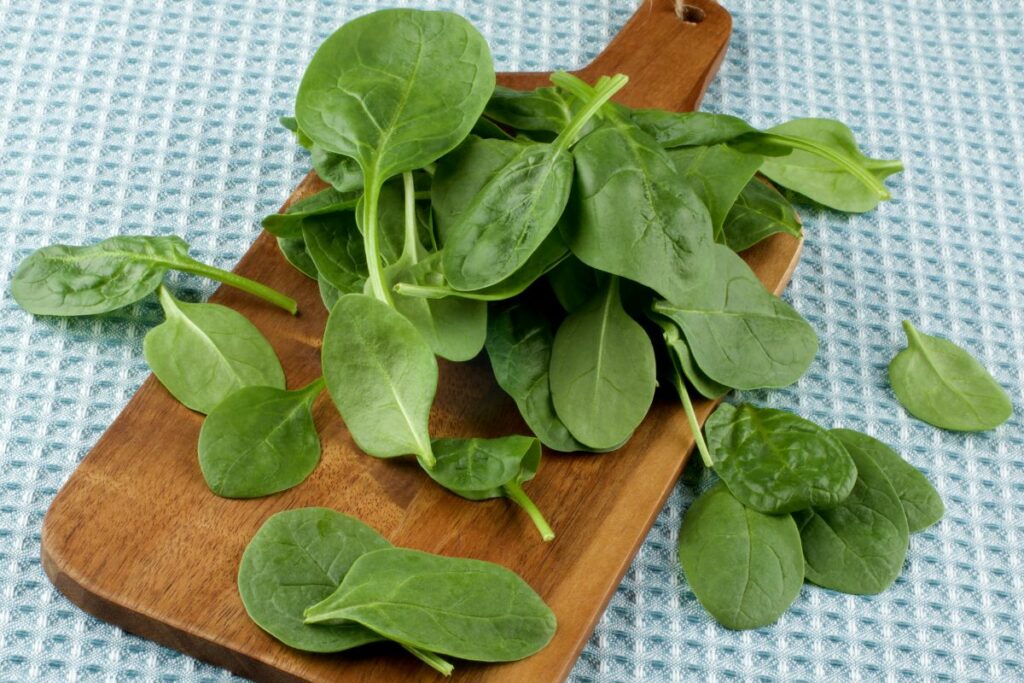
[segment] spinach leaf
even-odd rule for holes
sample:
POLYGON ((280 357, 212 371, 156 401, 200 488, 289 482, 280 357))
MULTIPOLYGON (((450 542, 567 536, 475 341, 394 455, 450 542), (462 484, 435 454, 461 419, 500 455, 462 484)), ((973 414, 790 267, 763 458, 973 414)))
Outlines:
POLYGON ((804 555, 806 579, 820 586, 851 594, 877 594, 889 587, 899 575, 908 549, 909 535, 907 520, 900 498, 883 471, 872 458, 856 447, 849 452, 857 467, 857 480, 849 496, 838 506, 825 510, 814 509, 793 513, 800 531, 804 555))
POLYGON ((765 144, 792 148, 791 153, 781 156, 768 156, 759 171, 774 182, 826 206, 845 212, 865 212, 874 209, 881 200, 889 199, 890 195, 882 181, 887 177, 904 169, 900 161, 869 158, 860 151, 850 129, 838 121, 808 118, 793 120, 753 135, 746 141, 737 141, 740 148, 756 151, 765 144))
POLYGON ((911 415, 937 427, 959 431, 981 431, 996 428, 1012 415, 1013 407, 1005 391, 978 361, 961 348, 947 340, 919 332, 909 321, 904 321, 903 326, 908 339, 908 347, 897 354, 889 366, 889 378, 898 400, 911 415))
POLYGON ((342 192, 329 188, 294 203, 283 213, 270 214, 263 219, 262 227, 275 236, 294 239, 302 237, 302 229, 305 219, 312 217, 354 211, 360 196, 359 193, 342 192))
POLYGON ((791 306, 769 292, 741 258, 725 245, 712 245, 712 255, 716 271, 702 286, 684 298, 654 303, 655 311, 670 318, 679 325, 698 366, 708 377, 721 384, 739 389, 787 386, 801 377, 813 359, 818 347, 815 331, 791 306))
POLYGON ((309 149, 312 147, 312 141, 299 129, 297 121, 294 117, 284 116, 279 117, 279 123, 285 128, 293 133, 297 143, 304 148, 309 149))
POLYGON ((556 333, 551 353, 550 384, 554 410, 576 440, 596 449, 614 448, 625 441, 646 415, 652 402, 656 384, 655 359, 651 342, 644 329, 626 313, 620 301, 618 278, 610 278, 606 286, 585 306, 565 319, 556 333))
POLYGON ((725 395, 731 388, 718 383, 705 375, 696 364, 689 347, 682 335, 678 326, 671 319, 655 314, 650 317, 661 327, 667 351, 680 374, 704 397, 710 399, 716 399, 725 395))
POLYGON ((302 234, 309 255, 316 267, 319 281, 325 282, 340 293, 362 293, 368 274, 363 247, 363 241, 358 229, 352 211, 335 214, 312 217, 305 220, 302 225, 302 234))
POLYGON ((358 623, 392 640, 421 649, 474 661, 496 662, 522 659, 542 649, 552 639, 556 626, 555 616, 539 596, 515 573, 499 565, 477 560, 446 557, 408 549, 386 548, 366 553, 356 560, 335 593, 305 611, 306 623, 328 624, 348 621, 358 623))
POLYGON ((567 128, 578 107, 561 91, 552 87, 542 87, 527 92, 504 87, 499 85, 495 89, 485 109, 485 116, 519 131, 542 131, 552 133, 552 138, 567 128))
POLYGON ((548 273, 547 280, 559 303, 565 311, 571 313, 576 311, 588 302, 599 290, 603 289, 608 277, 605 273, 590 267, 585 264, 576 257, 571 254, 548 273))
POLYGON ((704 112, 675 112, 652 109, 637 109, 629 112, 630 120, 665 149, 671 149, 685 147, 714 145, 729 142, 745 134, 756 132, 754 128, 741 119, 727 115, 704 112))
POLYGON ((724 239, 722 227, 727 215, 743 189, 753 177, 762 163, 763 157, 738 151, 725 144, 687 147, 670 151, 668 155, 683 179, 708 208, 715 240, 721 243, 724 239))
POLYGON ((630 279, 651 288, 669 300, 680 300, 709 277, 711 261, 707 249, 711 242, 711 224, 707 209, 688 186, 679 182, 679 175, 665 151, 650 137, 630 122, 620 117, 607 117, 602 125, 579 142, 573 152, 576 164, 576 188, 572 219, 564 222, 565 237, 574 255, 593 268, 630 279))
POLYGON ((435 468, 427 473, 432 479, 454 493, 470 500, 480 500, 507 497, 522 507, 530 517, 544 541, 551 541, 556 536, 539 510, 522 488, 523 483, 533 479, 539 466, 541 455, 541 444, 536 438, 521 436, 509 436, 495 439, 436 439, 431 443, 437 460, 435 468))
POLYGON ((385 638, 352 621, 329 626, 304 624, 303 610, 307 607, 326 598, 334 592, 357 558, 370 551, 390 547, 389 543, 372 529, 355 518, 323 508, 303 508, 276 513, 267 519, 245 549, 238 571, 238 590, 247 613, 258 626, 286 645, 310 652, 338 652, 385 638))
POLYGON ((932 525, 941 519, 944 513, 944 506, 939 494, 924 475, 883 442, 862 433, 846 429, 835 429, 830 432, 842 442, 849 453, 857 452, 870 458, 883 472, 893 486, 904 508, 910 533, 920 531, 932 525))
POLYGON ((358 208, 364 238, 370 290, 377 299, 390 304, 393 298, 383 278, 379 247, 378 202, 381 185, 390 177, 428 165, 454 148, 468 134, 485 107, 496 81, 486 40, 464 19, 453 13, 398 9, 374 12, 344 24, 320 46, 304 74, 296 99, 296 115, 300 127, 322 149, 357 159, 364 177, 364 196, 358 208))
POLYGON ((334 190, 345 193, 361 191, 363 186, 362 172, 357 161, 351 157, 331 152, 316 144, 310 144, 310 158, 314 169, 322 180, 332 186, 334 190))
POLYGON ((438 376, 437 362, 426 340, 406 318, 383 302, 362 294, 347 294, 340 297, 330 312, 323 338, 322 365, 328 390, 356 443, 365 453, 382 458, 414 453, 427 469, 432 469, 434 462, 428 434, 429 411, 436 391, 438 376))
POLYGON ((298 308, 294 300, 270 288, 236 274, 201 263, 188 256, 186 243, 177 236, 121 236, 109 238, 91 246, 51 245, 35 251, 20 264, 11 281, 11 292, 16 302, 28 312, 39 315, 78 316, 105 313, 138 301, 156 289, 167 271, 176 270, 206 277, 232 286, 261 298, 294 314, 298 308))
POLYGON ((612 95, 625 85, 626 77, 617 77, 601 87, 552 143, 525 143, 514 141, 472 139, 462 147, 454 168, 445 166, 453 176, 446 183, 462 185, 459 196, 472 198, 468 203, 439 214, 439 218, 452 213, 456 216, 444 230, 444 274, 453 288, 470 291, 488 287, 504 280, 520 269, 554 229, 566 205, 572 185, 573 161, 569 149, 576 141, 582 129, 612 95), (488 176, 479 174, 481 169, 494 169, 488 176))
POLYGON ((289 264, 308 277, 315 280, 318 278, 318 271, 315 264, 307 251, 305 243, 302 238, 277 238, 277 243, 282 254, 289 264))
POLYGON ((688 581, 699 602, 722 625, 731 629, 752 629, 772 624, 788 609, 799 593, 804 577, 804 571, 800 534, 791 515, 767 515, 745 507, 722 484, 718 484, 695 501, 685 514, 679 536, 679 558, 688 581))
POLYGON ((177 300, 161 285, 157 292, 167 320, 148 332, 143 343, 144 357, 158 379, 173 396, 187 407, 202 413, 208 413, 226 397, 239 388, 257 385, 284 388, 285 378, 281 365, 271 345, 255 326, 241 314, 228 307, 209 303, 189 304, 177 300))
POLYGON ((481 138, 489 138, 509 140, 514 139, 513 136, 506 131, 500 126, 489 119, 481 117, 474 125, 471 134, 481 138))
POLYGON ((782 514, 812 507, 823 508, 836 506, 849 496, 857 478, 857 467, 839 439, 814 423, 787 412, 744 404, 738 407, 723 403, 704 424, 707 442, 715 460, 714 467, 732 494, 747 507, 769 514, 782 514))
POLYGON ((321 446, 311 411, 313 401, 324 389, 323 377, 295 392, 266 386, 248 386, 231 393, 211 411, 202 424, 198 445, 199 464, 207 485, 217 495, 229 498, 251 498, 269 495, 292 487, 304 481, 320 461, 321 446))
POLYGON ((586 450, 570 433, 555 412, 549 381, 549 369, 554 336, 551 322, 537 306, 527 301, 517 300, 506 306, 491 309, 488 321, 486 347, 495 379, 501 388, 513 398, 523 418, 531 430, 545 446, 557 451, 570 452, 586 450))
POLYGON ((318 276, 318 289, 325 308, 329 311, 333 308, 337 301, 343 294, 349 292, 343 292, 330 283, 322 276, 318 276))
POLYGON ((742 251, 775 233, 785 233, 797 238, 802 238, 802 228, 799 218, 786 198, 768 184, 755 178, 748 182, 729 211, 722 225, 721 240, 734 251, 742 251))

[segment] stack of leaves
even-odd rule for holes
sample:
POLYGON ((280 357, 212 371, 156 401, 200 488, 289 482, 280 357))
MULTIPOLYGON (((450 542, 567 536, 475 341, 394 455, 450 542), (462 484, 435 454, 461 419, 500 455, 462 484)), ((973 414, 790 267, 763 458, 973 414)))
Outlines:
POLYGON ((752 406, 723 404, 707 421, 705 429, 713 466, 721 481, 700 496, 685 514, 679 538, 679 558, 697 599, 721 624, 734 629, 758 628, 775 622, 796 598, 805 579, 820 586, 851 594, 876 594, 888 588, 900 574, 908 549, 909 535, 932 525, 943 516, 943 502, 926 477, 883 443, 867 435, 847 429, 826 430, 791 413, 752 406))
POLYGON ((243 553, 238 574, 238 587, 245 609, 256 624, 283 643, 299 650, 322 653, 339 652, 372 642, 391 640, 441 673, 448 675, 454 668, 443 656, 483 662, 516 661, 543 649, 557 629, 555 616, 544 602, 518 575, 499 565, 483 561, 448 557, 394 547, 373 529, 354 518, 325 508, 304 508, 277 513, 266 520, 243 553))

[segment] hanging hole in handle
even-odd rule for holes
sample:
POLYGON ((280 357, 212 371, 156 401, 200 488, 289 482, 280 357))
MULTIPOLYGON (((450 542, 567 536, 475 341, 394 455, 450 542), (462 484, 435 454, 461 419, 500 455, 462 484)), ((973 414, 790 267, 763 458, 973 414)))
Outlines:
POLYGON ((675 11, 679 19, 685 23, 694 24, 700 24, 706 17, 704 10, 694 5, 688 4, 683 0, 675 0, 675 11))

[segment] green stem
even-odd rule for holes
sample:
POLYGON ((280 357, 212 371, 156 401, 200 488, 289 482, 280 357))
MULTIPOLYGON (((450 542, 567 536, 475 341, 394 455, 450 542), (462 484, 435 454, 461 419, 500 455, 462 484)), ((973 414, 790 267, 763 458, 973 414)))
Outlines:
POLYGON ((416 264, 419 258, 418 239, 416 227, 415 200, 415 191, 412 172, 403 172, 404 203, 404 241, 402 258, 410 264, 416 264))
POLYGON ((411 654, 437 671, 447 677, 451 675, 454 669, 452 664, 437 654, 429 651, 423 650, 417 647, 400 643, 402 647, 411 654))
MULTIPOLYGON (((576 141, 579 135, 590 120, 594 116, 599 112, 606 102, 628 83, 628 77, 623 74, 617 74, 593 89, 593 96, 584 100, 587 104, 573 118, 566 127, 558 136, 553 144, 560 149, 569 149, 576 141)), ((570 80, 561 78, 562 73, 552 74, 551 81, 559 86, 559 80, 569 84, 570 80)))
POLYGON ((322 374, 321 376, 311 382, 305 386, 297 390, 305 395, 307 402, 312 403, 320 393, 325 389, 325 379, 322 374))
POLYGON ((293 315, 297 313, 298 308, 295 300, 267 286, 232 272, 224 270, 200 262, 188 257, 187 261, 165 262, 171 268, 184 272, 202 276, 229 285, 263 299, 287 311, 293 315))
POLYGON ((706 467, 710 469, 714 467, 714 463, 702 434, 700 425, 697 419, 693 405, 686 387, 678 373, 673 373, 673 383, 679 395, 685 411, 691 432, 693 434, 696 446, 706 467))
POLYGON ((877 194, 880 199, 887 200, 892 196, 882 182, 860 164, 849 158, 815 142, 796 137, 765 132, 756 134, 764 140, 806 152, 831 161, 844 168, 865 186, 877 194))
POLYGON ((502 488, 508 498, 515 502, 526 511, 540 533, 542 539, 546 542, 553 540, 555 538, 555 534, 537 507, 524 491, 519 483, 513 481, 505 484, 502 488))
POLYGON ((412 283, 399 282, 395 284, 394 291, 404 296, 416 297, 430 299, 441 299, 454 295, 453 291, 444 287, 425 285, 420 285, 412 283))
POLYGON ((922 346, 919 333, 909 320, 902 321, 902 326, 908 339, 908 346, 915 346, 920 347, 922 346))
POLYGON ((385 286, 379 247, 378 205, 381 186, 376 178, 376 174, 364 172, 364 194, 361 205, 362 225, 366 260, 368 271, 368 278, 373 296, 394 308, 390 290, 385 286))

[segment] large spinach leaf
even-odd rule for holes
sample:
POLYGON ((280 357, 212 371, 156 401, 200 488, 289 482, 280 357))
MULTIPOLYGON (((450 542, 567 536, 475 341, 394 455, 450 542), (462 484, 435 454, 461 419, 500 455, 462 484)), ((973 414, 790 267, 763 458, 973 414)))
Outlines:
POLYGON ((768 515, 744 507, 721 483, 699 497, 686 512, 680 532, 678 552, 685 575, 697 599, 720 624, 732 629, 752 629, 772 624, 788 609, 799 593, 804 577, 804 571, 800 534, 791 515, 768 515))
POLYGON ((144 339, 143 350, 148 364, 165 388, 178 400, 190 409, 207 414, 226 397, 239 388, 258 385, 283 389, 285 385, 284 373, 274 350, 258 329, 241 314, 227 307, 208 303, 190 304, 176 300, 165 287, 159 286, 159 298, 166 317, 165 321, 148 332, 144 339))
POLYGON ((747 507, 769 514, 781 514, 812 507, 826 508, 838 505, 849 496, 857 478, 857 467, 840 440, 814 423, 787 412, 744 404, 738 407, 723 403, 705 423, 708 446, 713 455, 715 469, 734 496, 747 507))
POLYGON ((306 623, 325 624, 355 622, 395 641, 429 651, 475 661, 512 661, 526 657, 542 649, 552 639, 556 626, 555 616, 541 598, 515 573, 499 565, 483 561, 440 556, 409 549, 388 548, 369 552, 357 559, 337 590, 324 600, 306 610, 306 623))
POLYGON ((908 339, 908 347, 897 354, 889 366, 889 378, 898 399, 911 415, 940 428, 961 431, 981 431, 996 428, 1011 416, 1013 408, 1009 398, 1003 389, 980 363, 960 347, 947 340, 919 332, 909 321, 904 321, 903 326, 908 339))
POLYGON ((618 278, 610 278, 604 288, 585 306, 565 319, 556 332, 551 354, 550 387, 556 413, 575 439, 595 449, 613 449, 624 442, 645 417, 652 402, 656 384, 655 358, 651 342, 644 329, 626 313, 621 304, 618 278))
POLYGON ((817 351, 817 337, 812 327, 789 305, 769 292, 741 258, 725 245, 711 245, 716 272, 699 288, 684 298, 654 303, 655 311, 670 318, 680 326, 699 368, 710 378, 721 384, 739 389, 787 386, 803 375, 817 351))

